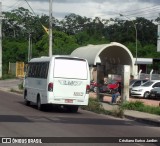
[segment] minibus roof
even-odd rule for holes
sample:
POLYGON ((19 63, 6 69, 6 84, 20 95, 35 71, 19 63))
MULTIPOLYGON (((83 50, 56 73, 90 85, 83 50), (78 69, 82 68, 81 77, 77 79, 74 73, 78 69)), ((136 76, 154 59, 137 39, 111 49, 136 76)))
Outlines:
POLYGON ((65 58, 72 58, 79 59, 77 58, 85 60, 87 60, 82 58, 76 57, 75 57, 68 55, 54 55, 50 57, 48 56, 43 56, 38 58, 34 58, 29 61, 30 62, 36 62, 43 61, 41 62, 45 61, 43 62, 48 61, 49 61, 53 58, 62 58, 60 57, 65 58))

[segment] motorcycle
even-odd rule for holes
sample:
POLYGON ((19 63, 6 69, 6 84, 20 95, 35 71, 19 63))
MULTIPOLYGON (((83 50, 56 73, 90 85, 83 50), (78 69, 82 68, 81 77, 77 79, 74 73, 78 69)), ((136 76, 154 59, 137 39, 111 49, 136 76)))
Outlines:
POLYGON ((107 84, 101 84, 94 81, 91 81, 90 86, 90 91, 91 91, 96 93, 97 91, 98 88, 99 90, 99 92, 102 93, 109 93, 110 91, 108 88, 107 84))
POLYGON ((115 90, 114 89, 118 88, 118 87, 120 83, 121 82, 113 82, 101 84, 94 81, 91 81, 90 86, 90 91, 95 92, 96 94, 98 88, 99 90, 99 92, 102 93, 106 93, 113 94, 111 93, 115 90))

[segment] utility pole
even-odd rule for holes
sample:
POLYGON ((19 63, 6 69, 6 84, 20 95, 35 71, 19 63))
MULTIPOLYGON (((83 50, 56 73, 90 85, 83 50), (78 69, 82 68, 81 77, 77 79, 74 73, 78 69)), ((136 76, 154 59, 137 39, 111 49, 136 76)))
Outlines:
POLYGON ((32 49, 31 46, 32 48, 31 43, 31 33, 29 31, 29 35, 28 48, 28 62, 29 62, 31 58, 32 49))
POLYGON ((2 78, 2 18, 3 20, 2 11, 2 4, 0 1, 0 78, 2 78))
MULTIPOLYGON (((157 52, 160 52, 160 21, 158 21, 158 30, 157 34, 158 32, 157 45, 157 52)), ((160 17, 160 12, 159 14, 159 19, 160 17)))
POLYGON ((51 58, 52 54, 52 0, 50 0, 49 7, 49 55, 51 58))

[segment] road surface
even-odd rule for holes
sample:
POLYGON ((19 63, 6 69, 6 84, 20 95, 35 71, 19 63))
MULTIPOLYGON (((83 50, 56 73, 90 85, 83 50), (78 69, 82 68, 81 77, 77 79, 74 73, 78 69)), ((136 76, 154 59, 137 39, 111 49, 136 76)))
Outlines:
MULTIPOLYGON (((51 108, 43 112, 37 110, 35 105, 27 106, 23 105, 23 96, 17 94, 0 91, 0 137, 70 137, 74 139, 73 137, 92 137, 90 138, 97 137, 160 137, 160 128, 156 127, 150 126, 130 120, 126 119, 121 119, 105 115, 98 114, 86 111, 80 109, 77 113, 69 113, 64 110, 57 109, 51 108)), ((95 142, 91 144, 83 144, 79 143, 75 144, 67 144, 72 146, 79 145, 106 145, 113 146, 111 145, 134 146, 144 146, 153 146, 159 145, 155 143, 146 144, 148 143, 125 143, 113 144, 103 143, 99 144, 95 142)), ((66 143, 56 145, 67 145, 66 143)), ((62 141, 66 139, 62 139, 62 141)), ((96 140, 96 138, 93 139, 96 140)))

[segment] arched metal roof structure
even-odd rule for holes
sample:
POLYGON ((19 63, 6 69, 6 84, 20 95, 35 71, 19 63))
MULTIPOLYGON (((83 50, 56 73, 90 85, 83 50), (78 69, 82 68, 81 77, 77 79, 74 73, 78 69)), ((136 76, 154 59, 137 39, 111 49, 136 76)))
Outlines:
POLYGON ((72 56, 80 57, 88 60, 89 65, 95 65, 100 61, 102 65, 108 64, 121 65, 130 65, 131 67, 132 68, 134 64, 134 60, 132 55, 128 48, 125 46, 121 44, 116 42, 113 42, 109 44, 93 45, 89 45, 81 47, 78 48, 71 53, 71 57, 72 56))

